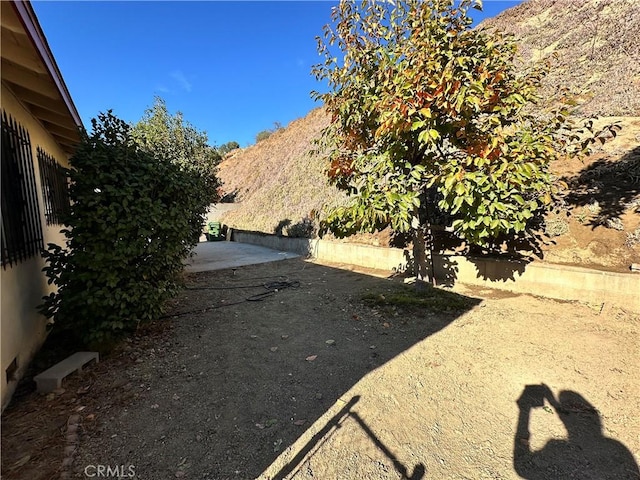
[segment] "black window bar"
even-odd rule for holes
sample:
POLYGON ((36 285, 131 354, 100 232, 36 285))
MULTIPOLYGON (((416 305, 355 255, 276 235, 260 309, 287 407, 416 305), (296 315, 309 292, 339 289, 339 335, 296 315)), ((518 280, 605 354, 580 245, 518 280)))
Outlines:
POLYGON ((61 166, 54 158, 39 147, 37 148, 37 156, 39 164, 41 185, 43 193, 45 217, 47 225, 63 225, 64 216, 69 213, 70 206, 67 169, 61 166))
POLYGON ((39 254, 44 246, 39 204, 37 196, 36 184, 30 138, 27 130, 3 110, 2 115, 1 172, 1 259, 3 268, 20 262, 39 254))

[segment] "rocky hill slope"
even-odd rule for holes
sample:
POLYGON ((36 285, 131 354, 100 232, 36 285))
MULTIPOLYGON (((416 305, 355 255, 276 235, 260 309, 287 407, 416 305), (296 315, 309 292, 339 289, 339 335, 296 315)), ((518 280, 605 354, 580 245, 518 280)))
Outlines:
MULTIPOLYGON (((584 163, 558 164, 555 169, 578 192, 569 197, 563 214, 549 219, 550 232, 560 248, 545 257, 551 260, 576 264, 595 263, 610 267, 627 265, 629 261, 639 262, 640 229, 640 178, 631 178, 640 171, 640 40, 640 18, 637 0, 530 0, 480 24, 480 28, 495 28, 514 34, 520 46, 522 69, 546 55, 555 55, 555 67, 547 78, 547 90, 550 94, 561 85, 576 89, 588 87, 594 94, 582 107, 583 115, 617 116, 624 128, 619 138, 607 145, 584 163)), ((319 108, 255 145, 232 153, 221 164, 220 173, 226 192, 234 192, 240 206, 222 219, 231 227, 272 233, 279 231, 287 233, 283 226, 295 224, 325 204, 336 205, 346 201, 345 195, 326 183, 325 159, 309 155, 314 140, 328 121, 326 113, 319 108)), ((386 245, 389 241, 389 231, 379 236, 360 236, 347 240, 386 245)))
POLYGON ((328 122, 328 118, 323 109, 315 109, 306 116, 293 122, 284 129, 277 131, 267 138, 248 148, 231 152, 220 165, 220 175, 225 193, 233 195, 236 201, 241 203, 240 207, 225 215, 224 222, 228 225, 238 228, 273 233, 284 226, 294 225, 322 208, 325 204, 336 205, 346 200, 345 195, 327 184, 324 160, 309 153, 312 148, 312 141, 320 135, 320 131, 328 122))
POLYGON ((623 116, 640 116, 640 5, 637 0, 529 0, 481 23, 479 28, 496 29, 514 36, 519 46, 519 54, 524 66, 544 58, 549 58, 554 66, 546 79, 546 89, 549 95, 562 86, 578 90, 590 90, 580 111, 586 115, 623 116))

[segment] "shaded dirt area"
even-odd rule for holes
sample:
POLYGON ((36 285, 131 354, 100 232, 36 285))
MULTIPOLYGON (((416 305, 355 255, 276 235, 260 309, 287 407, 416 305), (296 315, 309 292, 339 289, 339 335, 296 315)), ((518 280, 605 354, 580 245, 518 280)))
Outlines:
POLYGON ((419 309, 407 303, 401 281, 295 260, 187 275, 189 287, 174 304, 173 313, 192 312, 156 322, 82 375, 70 377, 61 392, 43 397, 24 388, 3 415, 2 447, 3 479, 89 478, 98 464, 120 469, 124 477, 157 480, 176 478, 203 479, 294 478, 312 479, 485 478, 639 478, 637 471, 640 425, 638 317, 615 308, 556 302, 483 290, 433 293, 419 309), (78 443, 66 437, 69 416, 79 415, 78 443), (278 291, 255 302, 245 299, 265 292, 264 282, 279 282, 278 291), (70 466, 61 468, 66 455, 70 466))

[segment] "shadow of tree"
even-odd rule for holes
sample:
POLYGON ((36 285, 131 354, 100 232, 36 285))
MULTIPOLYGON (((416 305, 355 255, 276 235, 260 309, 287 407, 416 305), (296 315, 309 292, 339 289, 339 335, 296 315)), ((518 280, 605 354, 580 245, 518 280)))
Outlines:
MULTIPOLYGON (((83 441, 87 457, 104 457, 120 463, 136 465, 136 473, 147 478, 167 478, 179 471, 202 478, 256 478, 268 467, 360 379, 419 342, 446 327, 479 301, 445 291, 461 301, 463 306, 454 311, 425 313, 399 309, 400 315, 386 321, 361 299, 366 292, 384 293, 398 288, 399 280, 380 278, 296 260, 239 268, 232 274, 227 271, 204 272, 187 276, 189 286, 202 288, 184 291, 177 303, 176 312, 202 308, 193 314, 176 317, 170 337, 155 345, 151 370, 142 366, 118 372, 117 376, 128 375, 132 385, 146 385, 137 401, 101 425, 100 441, 83 441), (245 301, 264 289, 265 276, 299 282, 298 287, 281 290, 259 302, 245 301)), ((355 421, 386 459, 389 466, 405 478, 421 479, 425 474, 424 465, 406 466, 399 450, 401 445, 385 444, 375 434, 376 428, 346 410, 343 414, 355 421)), ((331 429, 339 419, 334 419, 325 427, 331 429)), ((282 476, 295 465, 283 469, 282 476)))
POLYGON ((562 178, 570 186, 571 193, 564 199, 569 205, 587 207, 596 215, 589 223, 594 228, 601 225, 615 228, 616 220, 628 209, 633 209, 636 213, 640 213, 640 145, 625 154, 622 158, 615 160, 604 158, 596 161, 574 176, 562 178))
POLYGON ((283 236, 285 228, 291 225, 292 224, 292 220, 288 219, 282 219, 274 228, 274 234, 278 236, 283 236))

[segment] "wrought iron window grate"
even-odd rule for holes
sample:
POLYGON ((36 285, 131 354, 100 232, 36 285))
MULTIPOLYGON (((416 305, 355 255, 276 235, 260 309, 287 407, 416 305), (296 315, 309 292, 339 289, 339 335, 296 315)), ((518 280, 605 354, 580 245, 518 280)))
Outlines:
POLYGON ((43 237, 39 205, 37 194, 31 145, 28 131, 3 110, 2 115, 1 172, 1 253, 2 266, 13 265, 39 254, 43 248, 43 237))
POLYGON ((39 147, 37 148, 37 156, 39 164, 41 185, 43 193, 45 217, 47 225, 63 225, 64 216, 69 213, 70 205, 67 169, 61 166, 54 158, 39 147))

